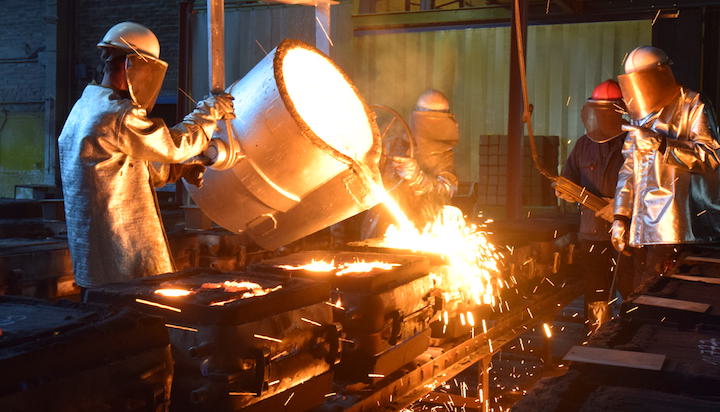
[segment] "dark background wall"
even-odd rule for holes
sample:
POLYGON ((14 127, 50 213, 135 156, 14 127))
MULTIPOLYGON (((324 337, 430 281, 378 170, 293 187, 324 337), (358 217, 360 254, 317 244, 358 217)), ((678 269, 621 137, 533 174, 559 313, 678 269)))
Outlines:
POLYGON ((8 104, 14 102, 30 103, 31 102, 42 102, 44 89, 45 66, 40 57, 41 52, 46 51, 45 34, 43 30, 46 5, 44 1, 13 0, 3 0, 2 5, 2 13, 0 13, 0 62, 0 102, 10 110, 14 111, 23 110, 20 106, 8 104))

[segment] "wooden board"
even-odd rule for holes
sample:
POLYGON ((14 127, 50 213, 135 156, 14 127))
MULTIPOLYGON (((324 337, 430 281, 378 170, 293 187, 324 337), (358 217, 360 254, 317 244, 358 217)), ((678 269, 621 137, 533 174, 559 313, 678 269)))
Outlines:
POLYGON ((676 274, 669 276, 672 278, 682 280, 712 284, 720 284, 720 278, 712 277, 708 277, 689 275, 676 274))
POLYGON ((563 359, 567 361, 571 361, 629 368, 660 371, 666 358, 666 355, 658 354, 628 351, 582 346, 576 345, 570 349, 563 359))
POLYGON ((631 302, 638 305, 653 306, 692 312, 703 313, 707 312, 710 307, 710 304, 689 301, 673 299, 644 295, 640 295, 631 302))
POLYGON ((685 261, 705 262, 710 263, 716 263, 720 264, 720 258, 701 257, 697 256, 689 256, 682 259, 685 261))

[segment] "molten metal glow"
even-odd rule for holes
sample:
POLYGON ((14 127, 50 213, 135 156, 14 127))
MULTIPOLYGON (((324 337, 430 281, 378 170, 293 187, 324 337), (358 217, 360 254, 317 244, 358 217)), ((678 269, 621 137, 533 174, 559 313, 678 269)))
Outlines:
POLYGON ((334 261, 329 262, 322 260, 318 260, 312 259, 310 263, 295 266, 293 265, 279 265, 276 267, 288 270, 304 270, 312 272, 329 272, 335 270, 337 267, 334 261))
POLYGON ((282 284, 272 288, 263 288, 260 284, 247 281, 226 281, 222 283, 205 283, 200 286, 204 289, 218 289, 222 288, 226 293, 242 293, 241 296, 225 300, 212 302, 209 304, 212 306, 223 306, 226 304, 242 299, 253 297, 262 296, 282 288, 282 284))
POLYGON ((345 77, 328 58, 314 51, 297 47, 287 51, 282 62, 283 79, 289 95, 298 113, 316 135, 328 144, 342 153, 355 159, 362 159, 372 146, 373 136, 369 119, 362 102, 345 77))
POLYGON ((182 289, 178 288, 165 288, 161 289, 154 290, 154 293, 167 297, 180 297, 187 296, 193 293, 191 290, 182 289))
POLYGON ((551 338, 552 337, 552 333, 548 324, 547 323, 543 323, 543 327, 545 334, 547 338, 551 338))
POLYGON ((329 262, 324 260, 318 260, 312 259, 311 262, 303 265, 279 265, 275 267, 287 270, 303 270, 313 272, 325 272, 338 271, 334 274, 340 276, 351 273, 367 273, 377 269, 384 270, 389 270, 394 267, 401 266, 400 264, 390 263, 379 261, 373 261, 357 260, 359 261, 336 264, 334 260, 329 262))
POLYGON ((337 276, 341 276, 345 274, 352 273, 365 273, 370 272, 377 269, 386 270, 390 270, 394 267, 401 266, 400 264, 386 263, 387 262, 375 261, 368 262, 366 261, 363 260, 355 262, 347 263, 341 265, 342 269, 336 273, 337 276))
POLYGON ((445 284, 440 286, 449 292, 448 297, 455 295, 463 297, 467 301, 477 304, 495 304, 495 288, 502 284, 498 279, 499 273, 498 262, 501 257, 479 226, 467 223, 460 210, 452 206, 445 205, 432 222, 426 225, 423 230, 418 230, 407 217, 397 203, 385 191, 379 195, 398 224, 389 227, 384 236, 381 246, 427 252, 443 255, 447 261, 444 276, 439 276, 445 284))

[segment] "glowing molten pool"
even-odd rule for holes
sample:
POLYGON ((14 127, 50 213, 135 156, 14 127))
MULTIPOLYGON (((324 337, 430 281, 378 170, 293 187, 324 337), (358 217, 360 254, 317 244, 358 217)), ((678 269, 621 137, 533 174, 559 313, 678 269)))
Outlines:
POLYGON ((169 297, 180 297, 187 296, 193 293, 191 290, 189 290, 178 288, 161 288, 163 289, 158 289, 153 292, 162 296, 169 297))
POLYGON ((329 262, 322 260, 318 260, 312 259, 310 263, 305 264, 301 265, 278 265, 277 267, 287 270, 303 270, 313 272, 329 272, 335 270, 337 267, 334 261, 329 262))
POLYGON ((242 295, 238 297, 223 301, 215 302, 210 303, 212 306, 223 305, 230 302, 251 297, 262 296, 282 288, 282 284, 272 288, 264 288, 258 283, 246 281, 226 281, 222 283, 205 283, 200 286, 204 289, 222 289, 228 293, 242 293, 242 295))
POLYGON ((365 273, 370 272, 377 269, 385 270, 389 270, 395 267, 401 266, 400 264, 396 264, 377 261, 365 262, 367 261, 356 261, 358 262, 347 263, 343 265, 341 270, 335 273, 338 277, 348 273, 365 273))
POLYGON ((330 60, 314 51, 298 47, 287 50, 282 63, 282 73, 287 91, 298 113, 316 135, 336 150, 355 159, 362 159, 373 145, 373 135, 369 119, 362 102, 349 82, 330 60))
POLYGON ((400 264, 389 263, 380 261, 370 261, 370 262, 362 260, 337 264, 335 264, 334 260, 329 262, 328 261, 312 259, 310 263, 302 265, 278 265, 277 267, 287 270, 303 270, 313 272, 327 272, 336 271, 336 276, 340 276, 351 273, 367 273, 377 269, 384 270, 389 270, 394 267, 401 266, 400 264))

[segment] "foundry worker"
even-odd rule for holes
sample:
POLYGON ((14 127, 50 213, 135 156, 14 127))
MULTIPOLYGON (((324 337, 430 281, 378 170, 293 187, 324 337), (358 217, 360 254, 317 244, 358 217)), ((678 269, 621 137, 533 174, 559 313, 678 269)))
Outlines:
MULTIPOLYGON (((579 261, 585 287, 585 301, 587 317, 592 328, 598 327, 611 318, 608 299, 612 282, 614 264, 613 259, 617 257, 610 241, 610 220, 612 220, 612 203, 611 199, 614 195, 619 170, 623 163, 622 148, 627 133, 622 130, 624 106, 621 91, 617 83, 610 79, 599 84, 593 91, 591 96, 583 106, 581 117, 587 133, 578 139, 563 168, 562 175, 595 195, 609 200, 608 207, 596 212, 582 205, 578 235, 579 247, 579 261)), ((569 202, 574 202, 573 198, 556 190, 556 196, 569 202)), ((623 294, 630 292, 621 288, 623 294)))
POLYGON ((707 105, 698 93, 687 89, 677 83, 670 66, 671 62, 666 54, 658 48, 643 46, 630 51, 624 64, 625 74, 617 76, 632 124, 625 128, 630 131, 623 148, 624 162, 619 174, 614 205, 614 221, 612 225, 612 242, 617 250, 622 251, 626 246, 641 247, 646 256, 644 273, 635 281, 637 285, 646 278, 663 273, 683 244, 715 242, 720 240, 720 173, 718 169, 720 162, 717 128, 711 106, 707 105))
POLYGON ((213 96, 203 101, 178 125, 168 128, 162 120, 147 117, 160 91, 167 64, 159 58, 159 42, 150 29, 136 23, 124 22, 113 26, 98 45, 104 66, 102 83, 88 85, 68 116, 58 142, 69 243, 76 283, 82 288, 93 288, 104 284, 173 271, 174 267, 161 221, 153 188, 184 175, 191 182, 199 183, 203 166, 178 164, 200 154, 213 134, 218 119, 233 115, 232 99, 226 95, 213 96))
MULTIPOLYGON (((426 224, 431 222, 444 205, 449 204, 457 189, 458 182, 454 166, 454 149, 459 139, 458 125, 451 111, 448 98, 439 90, 429 89, 421 94, 411 115, 409 125, 415 147, 413 157, 393 156, 389 159, 392 163, 392 173, 402 181, 391 193, 418 229, 422 229, 426 224)), ((363 239, 382 236, 387 228, 394 221, 388 216, 384 207, 376 207, 367 214, 362 226, 361 235, 363 239)))

